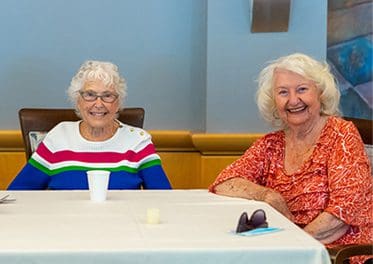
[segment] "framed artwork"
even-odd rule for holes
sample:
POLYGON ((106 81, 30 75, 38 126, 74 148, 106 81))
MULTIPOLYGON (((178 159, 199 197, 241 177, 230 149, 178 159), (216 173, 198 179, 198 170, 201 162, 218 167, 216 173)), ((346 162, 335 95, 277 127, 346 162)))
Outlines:
POLYGON ((289 20, 291 0, 252 0, 252 21, 251 32, 255 33, 268 32, 284 32, 288 31, 289 20))
POLYGON ((373 100, 372 67, 373 55, 372 51, 373 31, 372 13, 373 7, 373 0, 328 0, 328 34, 327 59, 336 77, 341 94, 341 103, 340 108, 344 116, 373 120, 373 100))

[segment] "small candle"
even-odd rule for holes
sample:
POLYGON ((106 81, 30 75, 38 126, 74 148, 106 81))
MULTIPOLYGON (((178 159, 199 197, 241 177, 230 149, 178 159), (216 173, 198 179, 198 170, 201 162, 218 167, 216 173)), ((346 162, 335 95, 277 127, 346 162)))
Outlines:
POLYGON ((147 209, 147 223, 150 224, 159 224, 160 222, 160 210, 157 208, 151 208, 147 209))

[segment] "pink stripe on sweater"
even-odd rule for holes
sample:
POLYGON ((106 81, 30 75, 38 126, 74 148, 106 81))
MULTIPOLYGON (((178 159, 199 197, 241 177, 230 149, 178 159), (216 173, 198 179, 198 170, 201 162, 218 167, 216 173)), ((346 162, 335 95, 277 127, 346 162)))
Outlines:
POLYGON ((76 152, 68 150, 59 151, 54 153, 49 150, 42 142, 36 151, 38 155, 44 158, 47 162, 51 163, 55 163, 69 161, 75 161, 91 163, 115 163, 123 160, 127 160, 131 162, 137 162, 146 157, 150 155, 155 153, 155 149, 153 144, 148 144, 145 148, 138 152, 132 151, 134 150, 129 150, 123 153, 113 152, 76 152))

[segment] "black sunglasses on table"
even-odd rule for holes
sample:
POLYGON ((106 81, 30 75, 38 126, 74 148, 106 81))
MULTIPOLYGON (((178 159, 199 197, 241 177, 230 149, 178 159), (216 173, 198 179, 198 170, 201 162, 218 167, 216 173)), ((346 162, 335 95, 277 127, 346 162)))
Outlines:
POLYGON ((267 228, 268 226, 265 211, 261 209, 256 209, 252 214, 249 220, 247 213, 245 212, 242 213, 239 219, 238 224, 236 229, 236 233, 240 233, 252 230, 258 228, 267 228))

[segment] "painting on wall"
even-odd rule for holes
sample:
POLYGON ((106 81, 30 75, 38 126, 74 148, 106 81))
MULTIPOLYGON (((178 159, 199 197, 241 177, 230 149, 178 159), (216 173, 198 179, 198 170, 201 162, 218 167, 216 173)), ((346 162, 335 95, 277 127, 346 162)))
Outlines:
POLYGON ((337 79, 339 88, 341 92, 341 103, 340 108, 344 116, 368 119, 373 119, 373 96, 372 69, 373 53, 372 51, 373 31, 372 13, 373 9, 373 0, 328 0, 328 36, 327 59, 337 79))

